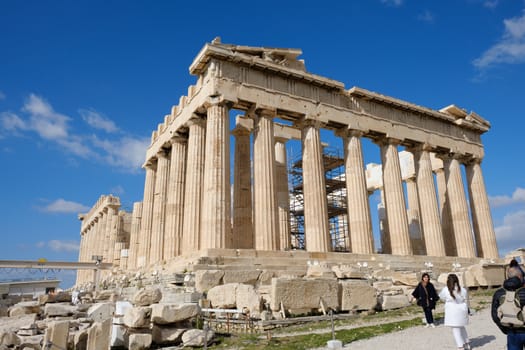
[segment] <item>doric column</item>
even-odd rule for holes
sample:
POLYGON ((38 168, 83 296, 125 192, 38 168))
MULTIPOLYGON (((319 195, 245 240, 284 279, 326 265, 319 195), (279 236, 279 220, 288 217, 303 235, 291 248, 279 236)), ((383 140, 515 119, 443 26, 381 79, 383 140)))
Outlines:
POLYGON ((347 135, 343 137, 345 164, 345 174, 347 194, 348 228, 348 234, 350 238, 350 246, 348 247, 352 253, 370 254, 374 253, 374 247, 370 211, 366 181, 366 177, 363 157, 361 140, 362 132, 355 130, 349 130, 347 135))
POLYGON ((460 167, 461 165, 457 158, 453 155, 452 157, 444 157, 444 163, 445 175, 447 183, 447 198, 449 202, 452 224, 458 257, 476 257, 472 234, 472 229, 470 221, 469 214, 460 167))
POLYGON ((108 219, 107 217, 106 231, 106 235, 108 242, 107 246, 107 250, 105 250, 105 254, 107 254, 106 262, 113 263, 114 259, 114 250, 116 238, 115 226, 116 224, 115 218, 118 212, 118 208, 113 206, 108 206, 107 211, 108 219))
POLYGON ((184 198, 186 169, 187 137, 176 136, 171 139, 171 156, 168 183, 168 188, 166 210, 166 225, 165 230, 164 259, 169 259, 181 254, 181 241, 183 233, 184 205, 184 198))
POLYGON ((260 250, 278 250, 280 245, 279 241, 277 201, 275 174, 275 149, 273 130, 273 120, 274 112, 267 110, 261 110, 255 118, 254 145, 254 220, 255 242, 255 249, 260 250))
MULTIPOLYGON (((87 238, 86 239, 86 234, 85 232, 81 232, 80 236, 81 238, 80 243, 79 256, 78 261, 81 262, 87 262, 86 258, 85 258, 87 238)), ((76 282, 74 283, 79 286, 82 282, 84 277, 84 270, 77 270, 76 282)))
POLYGON ((450 210, 450 202, 448 198, 447 188, 444 168, 439 168, 435 170, 437 187, 437 191, 439 200, 439 208, 441 223, 441 227, 443 235, 443 239, 445 250, 447 256, 457 256, 456 246, 452 224, 452 220, 450 210))
POLYGON ((149 264, 157 263, 163 260, 164 242, 164 234, 166 214, 167 183, 169 167, 169 159, 166 151, 162 150, 157 153, 157 170, 154 193, 153 215, 152 226, 152 237, 149 260, 149 264))
POLYGON ((144 195, 142 206, 141 226, 139 238, 140 244, 140 249, 137 261, 137 267, 145 267, 149 262, 149 256, 151 245, 152 221, 153 215, 154 192, 156 172, 156 166, 149 161, 145 166, 146 174, 145 178, 144 195))
POLYGON ((401 175, 401 171, 397 146, 400 141, 389 138, 380 143, 381 147, 382 170, 386 212, 390 236, 390 242, 393 255, 413 255, 409 234, 407 214, 401 175))
POLYGON ((477 252, 479 257, 488 258, 497 258, 499 257, 492 217, 481 167, 481 159, 476 158, 466 165, 466 173, 468 185, 470 202, 477 252))
POLYGON ((428 146, 423 145, 418 148, 413 150, 417 186, 419 201, 420 216, 422 225, 426 250, 426 254, 430 256, 446 256, 445 248, 438 206, 430 156, 428 146))
POLYGON ((135 202, 133 205, 132 217, 130 231, 130 242, 128 260, 128 269, 132 270, 137 268, 137 259, 139 251, 139 245, 141 244, 139 238, 140 230, 140 226, 142 211, 142 202, 135 202))
POLYGON ((113 254, 112 261, 114 267, 121 267, 120 263, 121 261, 121 252, 124 248, 122 230, 122 223, 123 217, 122 219, 123 211, 117 211, 112 217, 111 231, 112 241, 112 256, 113 254))
POLYGON ((381 249, 382 253, 387 254, 392 254, 390 239, 390 234, 388 224, 388 220, 387 216, 386 211, 385 197, 384 188, 380 188, 380 202, 377 207, 378 211, 379 227, 380 231, 381 243, 381 249))
POLYGON ((250 146, 250 131, 242 126, 238 125, 232 132, 235 138, 234 171, 234 182, 233 227, 233 248, 254 249, 254 240, 252 216, 252 196, 250 146))
POLYGON ((230 151, 229 108, 221 103, 213 103, 207 107, 206 138, 204 173, 204 187, 201 218, 201 249, 212 248, 228 248, 232 246, 231 236, 231 228, 230 205, 231 201, 230 178, 230 151))
POLYGON ((184 206, 183 235, 181 253, 187 253, 199 250, 200 246, 200 228, 204 167, 205 137, 206 133, 205 124, 205 120, 195 115, 188 124, 189 129, 188 148, 186 175, 186 182, 184 200, 184 206))
POLYGON ((409 233, 411 241, 412 250, 414 255, 425 255, 425 244, 423 237, 420 216, 418 192, 415 176, 405 179, 406 191, 406 196, 408 204, 407 214, 407 218, 409 229, 409 233))
POLYGON ((97 255, 102 255, 104 263, 109 261, 108 248, 109 250, 109 243, 108 220, 108 208, 104 207, 100 213, 100 216, 98 224, 99 228, 98 227, 97 233, 99 241, 98 246, 98 251, 101 252, 97 255))
POLYGON ((280 250, 286 250, 291 247, 290 232, 290 197, 288 183, 287 156, 286 151, 286 139, 280 137, 275 139, 275 150, 276 172, 277 201, 278 209, 278 226, 279 234, 280 250))
POLYGON ((328 252, 332 250, 331 239, 329 231, 327 201, 323 155, 320 138, 319 122, 312 120, 307 120, 302 124, 303 178, 304 216, 305 240, 306 250, 312 252, 328 252))

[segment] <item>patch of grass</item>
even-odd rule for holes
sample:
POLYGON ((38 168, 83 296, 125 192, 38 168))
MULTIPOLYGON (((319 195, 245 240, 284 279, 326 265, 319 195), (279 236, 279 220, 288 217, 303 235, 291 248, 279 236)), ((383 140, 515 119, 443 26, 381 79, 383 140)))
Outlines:
MULTIPOLYGON (((262 339, 255 335, 244 335, 236 337, 220 338, 219 343, 212 348, 216 349, 224 348, 222 349, 264 350, 268 350, 276 348, 283 350, 301 350, 326 346, 327 342, 332 339, 330 332, 323 334, 310 334, 266 339, 262 339)), ((384 334, 402 330, 414 326, 421 325, 421 317, 398 322, 393 322, 376 325, 336 331, 336 338, 346 344, 359 340, 373 337, 384 334)))

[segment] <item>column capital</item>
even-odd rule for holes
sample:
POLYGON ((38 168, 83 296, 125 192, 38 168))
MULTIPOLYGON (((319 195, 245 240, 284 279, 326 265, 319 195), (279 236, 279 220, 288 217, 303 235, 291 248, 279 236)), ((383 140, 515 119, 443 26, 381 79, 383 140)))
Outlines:
POLYGON ((402 140, 396 138, 388 137, 378 137, 374 139, 373 142, 380 146, 392 145, 397 146, 401 144, 402 140))
POLYGON ((297 126, 301 128, 308 127, 312 126, 318 129, 324 126, 326 124, 325 123, 314 117, 316 116, 306 116, 297 122, 297 126))
POLYGON ((427 143, 419 143, 415 145, 410 147, 406 147, 406 150, 412 153, 418 153, 424 151, 431 152, 435 149, 434 148, 431 144, 427 143))
POLYGON ((349 127, 344 127, 339 129, 335 131, 336 136, 343 137, 361 137, 367 133, 367 131, 353 128, 349 127))
POLYGON ((237 125, 231 132, 232 135, 237 136, 245 136, 250 135, 251 131, 251 130, 248 129, 241 125, 237 125))
POLYGON ((169 141, 170 144, 172 145, 176 143, 187 143, 187 137, 188 136, 177 133, 171 137, 169 141))
POLYGON ((464 164, 469 165, 480 165, 482 163, 483 159, 482 157, 477 156, 473 156, 464 162, 466 163, 464 164))
POLYGON ((161 148, 156 154, 157 160, 161 158, 167 158, 168 156, 168 152, 166 150, 161 148))
POLYGON ((207 109, 214 106, 224 106, 230 109, 233 103, 232 102, 225 99, 223 95, 211 95, 206 98, 206 99, 203 104, 203 108, 207 109))
POLYGON ((204 126, 206 122, 205 118, 207 118, 201 114, 193 113, 191 117, 185 124, 186 127, 189 127, 193 125, 197 125, 204 126))

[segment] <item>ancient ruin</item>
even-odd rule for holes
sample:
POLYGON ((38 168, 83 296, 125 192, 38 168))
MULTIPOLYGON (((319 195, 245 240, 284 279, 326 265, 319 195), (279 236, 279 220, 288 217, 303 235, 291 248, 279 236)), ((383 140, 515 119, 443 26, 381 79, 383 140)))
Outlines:
MULTIPOLYGON (((442 257, 448 264, 459 259, 498 258, 498 250, 481 165, 484 153, 481 135, 489 130, 490 124, 477 114, 452 105, 437 111, 357 87, 346 89, 343 83, 307 72, 300 50, 229 45, 216 39, 203 47, 188 69, 198 79, 153 132, 145 158, 145 180, 143 201, 134 204, 132 213, 121 211, 118 197, 102 196, 88 214, 82 215, 80 261, 91 261, 96 256, 121 271, 150 271, 168 268, 170 262, 204 256, 225 257, 304 257, 303 264, 307 259, 332 260, 342 263, 367 256, 369 260, 385 261, 386 257, 412 257, 420 261, 442 257), (376 254, 372 227, 369 194, 380 189, 382 201, 380 210, 381 254, 376 254), (301 182, 291 185, 286 148, 289 140, 300 140, 302 158, 292 166, 301 174, 301 182), (320 129, 328 130, 343 140, 344 156, 337 158, 325 153, 320 129), (383 164, 366 167, 363 160, 362 141, 365 137, 376 143, 383 164), (326 176, 335 166, 343 169, 337 177, 326 176), (230 143, 230 135, 234 135, 233 150, 230 143), (234 158, 231 168, 230 153, 234 158)), ((77 285, 92 280, 91 272, 78 272, 77 285)))

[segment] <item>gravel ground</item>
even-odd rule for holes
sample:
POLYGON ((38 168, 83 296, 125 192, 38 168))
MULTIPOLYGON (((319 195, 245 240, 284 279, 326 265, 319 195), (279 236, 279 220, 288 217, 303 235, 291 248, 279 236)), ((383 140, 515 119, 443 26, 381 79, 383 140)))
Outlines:
MULTIPOLYGON (((343 346, 344 349, 361 350, 371 350, 376 349, 387 350, 400 350, 457 349, 453 338, 451 329, 441 324, 437 324, 437 328, 426 328, 423 326, 414 327, 397 332, 383 335, 369 339, 350 343, 343 346)), ((471 341, 471 346, 474 349, 499 350, 506 350, 506 336, 497 327, 493 322, 490 315, 490 308, 485 308, 471 316, 467 331, 471 341)), ((329 349, 326 347, 317 350, 325 349, 329 349)))

